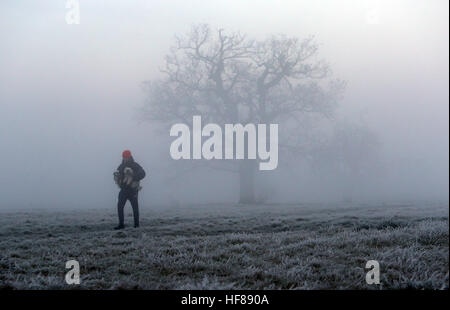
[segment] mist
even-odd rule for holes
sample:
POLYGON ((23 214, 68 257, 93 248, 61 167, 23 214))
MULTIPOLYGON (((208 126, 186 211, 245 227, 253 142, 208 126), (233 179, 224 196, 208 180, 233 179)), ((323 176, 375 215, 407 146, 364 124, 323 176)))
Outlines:
POLYGON ((220 170, 200 169, 178 176, 185 163, 171 160, 168 155, 171 137, 156 124, 140 117, 146 96, 143 82, 162 77, 161 69, 175 36, 188 32, 192 25, 203 23, 230 31, 239 31, 257 39, 279 34, 304 38, 312 34, 319 45, 319 55, 331 65, 333 76, 346 81, 347 86, 332 120, 319 125, 318 131, 327 133, 334 128, 368 128, 377 138, 376 154, 369 153, 357 174, 342 174, 332 167, 324 169, 324 162, 318 161, 318 170, 302 158, 292 160, 280 155, 278 169, 259 176, 256 186, 257 198, 263 202, 360 201, 448 201, 449 157, 449 71, 448 1, 442 1, 226 1, 86 1, 80 0, 80 24, 67 24, 65 1, 3 1, 0 5, 0 172, 0 209, 23 208, 107 208, 115 206, 118 189, 111 176, 120 163, 122 150, 129 149, 147 173, 140 199, 144 208, 194 203, 236 202, 239 183, 235 175, 220 170))

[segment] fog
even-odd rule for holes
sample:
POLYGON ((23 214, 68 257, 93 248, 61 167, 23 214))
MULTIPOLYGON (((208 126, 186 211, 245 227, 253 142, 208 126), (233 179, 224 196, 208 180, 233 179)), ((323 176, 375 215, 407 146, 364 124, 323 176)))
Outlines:
POLYGON ((287 1, 144 1, 80 0, 80 24, 67 24, 65 1, 1 1, 0 9, 0 209, 21 208, 114 208, 118 190, 111 175, 120 163, 122 150, 130 149, 136 161, 143 166, 148 175, 143 181, 140 201, 145 208, 193 203, 220 202, 237 202, 238 180, 235 175, 218 170, 204 169, 173 177, 186 162, 175 162, 168 157, 171 138, 168 130, 159 133, 157 124, 143 120, 139 113, 145 102, 143 82, 161 77, 164 58, 173 43, 174 35, 187 33, 192 25, 203 23, 230 31, 239 31, 259 40, 278 33, 303 38, 313 34, 319 45, 319 55, 329 63, 335 77, 345 80, 347 85, 332 122, 367 127, 376 135, 378 143, 376 159, 370 159, 361 174, 343 177, 329 170, 314 172, 308 162, 300 158, 292 166, 284 165, 282 154, 278 169, 263 174, 257 183, 257 195, 266 194, 265 202, 341 201, 347 199, 349 188, 352 201, 448 201, 449 155, 449 64, 448 1, 407 0, 403 1, 287 1))

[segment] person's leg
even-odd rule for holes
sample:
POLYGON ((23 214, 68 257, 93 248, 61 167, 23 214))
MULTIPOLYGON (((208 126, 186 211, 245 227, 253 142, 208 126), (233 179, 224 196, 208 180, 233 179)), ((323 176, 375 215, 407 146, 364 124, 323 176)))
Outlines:
POLYGON ((129 199, 132 206, 134 219, 134 225, 135 227, 139 227, 139 218, 138 199, 138 192, 136 192, 130 194, 129 199))
POLYGON ((119 226, 116 228, 123 228, 124 226, 124 207, 126 203, 127 199, 127 196, 126 196, 124 191, 122 189, 119 193, 117 206, 118 210, 119 226))

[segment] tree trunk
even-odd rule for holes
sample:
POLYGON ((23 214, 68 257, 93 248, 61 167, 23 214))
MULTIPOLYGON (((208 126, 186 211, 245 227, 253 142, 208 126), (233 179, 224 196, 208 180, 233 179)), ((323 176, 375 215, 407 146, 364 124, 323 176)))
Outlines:
POLYGON ((240 192, 240 196, 239 203, 251 204, 255 203, 255 182, 256 164, 256 160, 242 159, 240 163, 239 170, 240 192))

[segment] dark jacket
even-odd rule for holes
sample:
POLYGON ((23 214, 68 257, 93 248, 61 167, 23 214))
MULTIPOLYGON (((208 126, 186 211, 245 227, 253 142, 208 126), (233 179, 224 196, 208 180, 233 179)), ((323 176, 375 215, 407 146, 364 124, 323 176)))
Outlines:
MULTIPOLYGON (((143 168, 136 162, 135 162, 133 158, 130 158, 132 159, 127 162, 122 161, 122 162, 117 169, 120 175, 120 180, 122 180, 124 176, 124 170, 127 166, 133 170, 133 180, 138 182, 142 180, 146 175, 146 174, 143 168)), ((127 188, 127 186, 122 184, 121 188, 127 188)))

